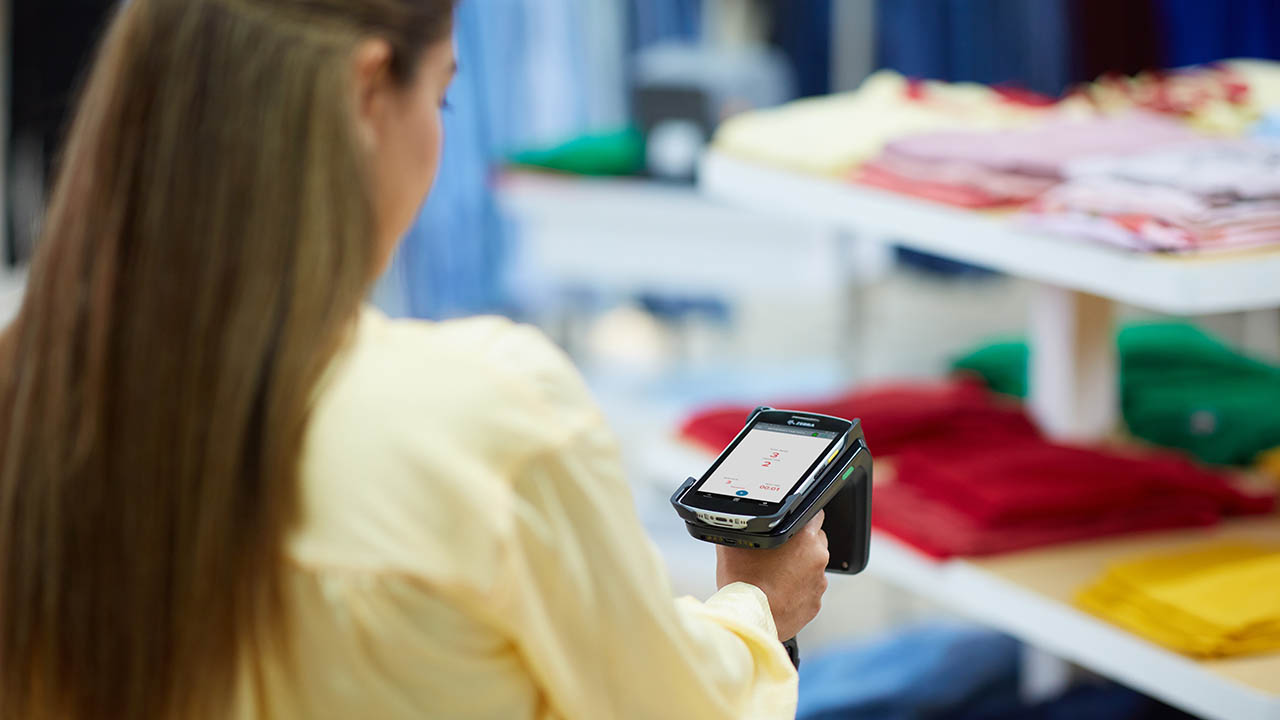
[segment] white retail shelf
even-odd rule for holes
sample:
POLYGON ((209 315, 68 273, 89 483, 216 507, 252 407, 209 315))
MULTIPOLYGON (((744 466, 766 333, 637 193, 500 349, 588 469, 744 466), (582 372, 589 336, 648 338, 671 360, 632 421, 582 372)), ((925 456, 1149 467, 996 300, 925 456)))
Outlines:
POLYGON ((656 290, 734 295, 757 289, 765 268, 783 287, 800 289, 841 288, 852 279, 883 273, 891 264, 884 248, 859 248, 859 257, 847 258, 845 245, 823 224, 800 222, 790 218, 764 218, 709 200, 694 187, 634 178, 594 178, 514 169, 499 176, 495 189, 501 209, 520 223, 518 254, 537 276, 564 283, 610 287, 624 292, 656 290), (778 237, 784 237, 796 251, 780 258, 777 250, 778 237))
POLYGON ((1061 287, 1165 313, 1186 316, 1280 307, 1280 251, 1259 251, 1180 257, 1144 254, 1020 230, 1008 217, 956 208, 839 181, 765 166, 711 151, 702 159, 699 186, 710 196, 742 208, 835 225, 863 235, 1061 287))

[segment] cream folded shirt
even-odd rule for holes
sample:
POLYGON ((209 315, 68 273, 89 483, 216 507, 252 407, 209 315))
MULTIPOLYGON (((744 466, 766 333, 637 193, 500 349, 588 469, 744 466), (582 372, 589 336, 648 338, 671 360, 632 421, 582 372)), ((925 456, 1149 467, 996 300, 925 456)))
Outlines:
POLYGON ((243 665, 237 718, 438 718, 567 719, 650 718, 703 720, 794 717, 798 679, 778 639, 765 595, 752 585, 734 583, 704 602, 673 598, 663 562, 641 527, 623 473, 615 440, 569 359, 534 329, 491 318, 433 324, 390 320, 373 310, 364 310, 352 341, 338 354, 319 386, 301 463, 303 520, 287 543, 288 599, 295 651, 249 653, 243 665))

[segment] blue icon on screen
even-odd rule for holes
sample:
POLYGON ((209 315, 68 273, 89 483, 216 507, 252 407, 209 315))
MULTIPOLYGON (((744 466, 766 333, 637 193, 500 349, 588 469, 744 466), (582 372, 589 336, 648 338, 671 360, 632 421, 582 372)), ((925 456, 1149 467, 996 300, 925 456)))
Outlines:
POLYGON ((738 496, 746 496, 749 494, 748 491, 744 490, 740 490, 735 493, 738 496))

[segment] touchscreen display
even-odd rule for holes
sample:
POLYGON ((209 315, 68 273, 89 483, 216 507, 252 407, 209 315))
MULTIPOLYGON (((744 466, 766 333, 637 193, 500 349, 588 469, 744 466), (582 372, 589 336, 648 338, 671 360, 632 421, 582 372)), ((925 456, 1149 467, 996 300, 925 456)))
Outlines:
POLYGON ((836 432, 794 427, 778 424, 758 423, 747 433, 733 450, 697 490, 702 492, 767 502, 779 502, 805 477, 807 472, 837 436, 836 432))

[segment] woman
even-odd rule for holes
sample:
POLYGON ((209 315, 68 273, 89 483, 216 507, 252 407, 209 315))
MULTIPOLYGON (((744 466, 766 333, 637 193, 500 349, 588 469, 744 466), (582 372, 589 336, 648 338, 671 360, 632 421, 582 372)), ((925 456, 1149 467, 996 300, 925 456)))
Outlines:
POLYGON ((440 144, 439 108, 453 72, 450 0, 129 0, 109 29, 73 125, 22 311, 0 345, 4 381, 0 391, 0 718, 93 718, 782 717, 794 712, 795 675, 777 638, 792 636, 816 613, 824 587, 825 538, 816 524, 781 551, 720 553, 718 594, 705 603, 672 600, 660 561, 637 523, 611 436, 567 359, 534 331, 492 318, 441 324, 392 322, 360 305, 433 182, 440 144))

